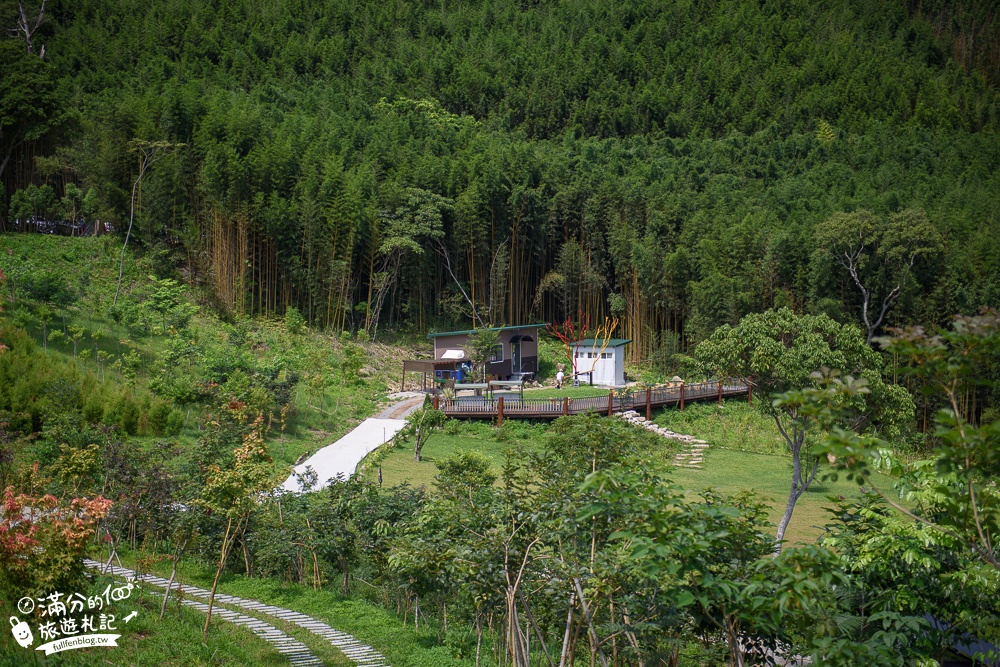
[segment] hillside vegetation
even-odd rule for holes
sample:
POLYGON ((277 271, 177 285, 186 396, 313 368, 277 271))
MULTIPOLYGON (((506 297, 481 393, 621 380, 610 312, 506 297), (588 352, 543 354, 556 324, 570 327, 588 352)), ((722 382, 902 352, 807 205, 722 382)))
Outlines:
MULTIPOLYGON (((376 334, 380 326, 401 330, 576 317, 579 310, 620 316, 636 360, 660 348, 666 357, 749 312, 785 305, 858 322, 862 303, 854 283, 814 236, 815 226, 835 213, 867 209, 881 216, 913 210, 924 213, 941 238, 902 278, 903 292, 883 324, 944 324, 954 312, 971 312, 1000 298, 997 200, 1000 106, 995 83, 996 17, 989 3, 806 2, 585 2, 230 2, 104 3, 50 2, 31 56, 13 40, 3 41, 5 70, 20 72, 6 99, 15 116, 5 136, 33 139, 17 148, 2 175, 11 219, 56 208, 65 183, 80 184, 88 215, 125 225, 139 164, 133 140, 171 143, 141 183, 134 238, 191 279, 206 281, 231 311, 282 313, 293 305, 312 323, 376 334), (17 192, 44 181, 54 185, 53 194, 17 192)), ((881 300, 900 277, 884 269, 870 286, 881 300)))

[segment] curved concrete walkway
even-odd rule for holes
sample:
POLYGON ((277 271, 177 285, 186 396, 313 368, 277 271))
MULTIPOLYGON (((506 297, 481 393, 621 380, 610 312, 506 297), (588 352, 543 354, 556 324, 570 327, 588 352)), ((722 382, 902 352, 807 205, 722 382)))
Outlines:
POLYGON ((368 418, 336 442, 320 449, 303 463, 294 467, 294 473, 287 478, 280 488, 292 492, 305 492, 296 475, 305 472, 307 467, 311 467, 317 475, 317 484, 309 490, 315 491, 325 488, 331 480, 339 477, 346 479, 353 475, 359 463, 371 452, 390 440, 406 425, 406 419, 388 419, 368 418))
MULTIPOLYGON (((273 617, 298 626, 327 641, 360 667, 389 667, 385 658, 373 648, 362 643, 349 634, 336 630, 327 624, 304 614, 254 600, 216 593, 215 603, 234 606, 273 617)), ((252 617, 222 608, 216 608, 213 613, 226 620, 249 628, 256 634, 276 647, 279 653, 287 656, 295 667, 322 667, 323 663, 313 654, 307 646, 271 625, 252 617)), ((111 566, 85 558, 84 564, 89 568, 109 574, 143 582, 165 590, 169 582, 164 578, 148 574, 137 577, 135 572, 126 568, 111 566)), ((207 599, 211 591, 174 581, 170 586, 171 590, 180 590, 186 596, 207 599)), ((185 599, 182 603, 207 613, 208 605, 185 599)))
POLYGON ((348 479, 354 474, 359 463, 371 452, 390 440, 406 425, 406 417, 421 407, 424 401, 424 394, 408 393, 405 398, 382 411, 377 417, 367 419, 350 432, 334 443, 322 448, 301 464, 294 467, 294 471, 282 485, 281 489, 292 492, 304 492, 296 474, 302 475, 309 466, 316 472, 318 483, 311 490, 316 491, 327 487, 331 479, 343 478, 348 479))

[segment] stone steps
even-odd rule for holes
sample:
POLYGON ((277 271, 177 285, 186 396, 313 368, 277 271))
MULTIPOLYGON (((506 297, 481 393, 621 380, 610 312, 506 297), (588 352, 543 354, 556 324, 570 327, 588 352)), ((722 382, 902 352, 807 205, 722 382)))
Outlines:
POLYGON ((710 446, 707 442, 688 435, 676 433, 647 420, 633 409, 615 414, 620 418, 638 427, 644 428, 665 438, 681 442, 684 446, 674 459, 674 467, 701 469, 704 462, 704 452, 710 446))
MULTIPOLYGON (((373 648, 362 643, 349 634, 335 629, 323 622, 302 613, 253 600, 225 594, 217 593, 215 597, 216 603, 230 605, 273 617, 290 624, 296 625, 324 639, 360 667, 390 667, 385 657, 373 648)), ((259 636, 278 648, 279 653, 288 656, 294 667, 322 667, 323 663, 303 644, 276 628, 255 618, 222 608, 213 611, 221 618, 249 628, 259 636)), ((110 566, 91 560, 85 560, 85 565, 89 568, 129 579, 135 579, 159 588, 166 589, 169 580, 153 575, 142 575, 137 578, 135 572, 126 568, 110 566)), ((171 590, 181 591, 185 596, 206 599, 210 596, 210 591, 174 581, 170 586, 171 590)), ((186 599, 181 603, 196 608, 207 613, 208 605, 186 599)))

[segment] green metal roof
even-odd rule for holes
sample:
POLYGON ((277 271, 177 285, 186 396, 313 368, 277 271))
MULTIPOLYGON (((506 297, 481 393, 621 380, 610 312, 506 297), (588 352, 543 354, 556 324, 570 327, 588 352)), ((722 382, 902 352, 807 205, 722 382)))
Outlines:
MULTIPOLYGON (((571 345, 576 346, 586 346, 603 347, 605 342, 603 339, 586 338, 576 341, 571 345)), ((610 338, 607 342, 607 346, 612 348, 619 347, 632 342, 631 339, 610 338)))
MULTIPOLYGON (((493 327, 486 329, 493 331, 498 331, 522 329, 533 328, 545 328, 549 323, 539 323, 537 324, 531 324, 511 326, 493 327)), ((464 330, 432 333, 428 333, 428 338, 433 338, 441 336, 472 334, 476 332, 476 329, 472 329, 468 330, 464 330)))

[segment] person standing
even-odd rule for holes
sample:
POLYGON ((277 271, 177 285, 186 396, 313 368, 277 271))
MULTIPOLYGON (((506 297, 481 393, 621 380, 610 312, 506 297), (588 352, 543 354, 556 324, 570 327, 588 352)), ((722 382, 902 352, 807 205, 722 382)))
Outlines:
POLYGON ((564 374, 563 367, 560 365, 558 368, 556 375, 556 389, 562 389, 564 378, 564 374))

